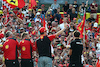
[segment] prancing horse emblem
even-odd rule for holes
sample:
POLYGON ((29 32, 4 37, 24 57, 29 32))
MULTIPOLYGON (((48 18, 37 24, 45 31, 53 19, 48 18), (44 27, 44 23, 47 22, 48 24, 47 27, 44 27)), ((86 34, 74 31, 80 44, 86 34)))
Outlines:
POLYGON ((11 2, 15 3, 16 1, 11 0, 10 2, 11 2))

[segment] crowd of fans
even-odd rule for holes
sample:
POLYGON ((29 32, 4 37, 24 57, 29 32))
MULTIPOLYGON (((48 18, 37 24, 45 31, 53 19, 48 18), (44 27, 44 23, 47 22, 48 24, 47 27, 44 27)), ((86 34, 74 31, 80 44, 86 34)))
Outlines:
MULTIPOLYGON (((70 43, 74 38, 73 33, 76 29, 77 31, 77 25, 82 21, 84 14, 84 12, 88 9, 88 10, 91 14, 90 13, 90 18, 86 19, 85 26, 85 32, 84 34, 85 38, 83 38, 83 42, 84 42, 83 46, 84 46, 82 58, 82 62, 84 66, 84 67, 87 66, 91 65, 91 67, 96 67, 96 63, 98 59, 100 52, 100 26, 96 21, 98 6, 95 0, 90 5, 88 4, 88 0, 86 3, 86 5, 83 1, 81 5, 77 4, 77 2, 76 0, 72 3, 74 4, 70 4, 66 1, 62 8, 60 6, 57 2, 57 0, 54 0, 54 3, 47 9, 49 10, 45 10, 45 6, 43 3, 40 8, 37 8, 35 7, 31 9, 28 8, 28 5, 27 5, 21 9, 17 8, 15 8, 12 10, 8 11, 7 9, 1 10, 0 11, 0 29, 6 28, 5 29, 7 30, 3 31, 6 33, 8 31, 12 31, 16 38, 20 43, 21 39, 21 33, 26 32, 28 32, 31 38, 33 39, 34 43, 38 39, 40 34, 39 32, 39 28, 43 26, 44 26, 44 21, 46 25, 45 26, 49 35, 51 34, 55 34, 57 32, 61 29, 63 29, 64 25, 63 22, 66 22, 68 25, 68 27, 66 31, 65 31, 58 37, 53 40, 51 44, 52 52, 53 62, 52 60, 53 66, 54 67, 68 67, 69 63, 69 57, 68 52, 70 47, 70 43), (60 13, 61 9, 64 13, 63 17, 60 13), (88 6, 89 5, 89 8, 88 6)), ((34 52, 33 51, 34 65, 35 67, 39 67, 37 66, 38 60, 38 53, 34 52)), ((0 44, 4 45, 3 44, 6 40, 5 36, 4 38, 0 39, 0 44)), ((0 59, 2 59, 2 55, 0 55, 1 57, 0 59)), ((19 60, 20 62, 20 57, 19 60)))

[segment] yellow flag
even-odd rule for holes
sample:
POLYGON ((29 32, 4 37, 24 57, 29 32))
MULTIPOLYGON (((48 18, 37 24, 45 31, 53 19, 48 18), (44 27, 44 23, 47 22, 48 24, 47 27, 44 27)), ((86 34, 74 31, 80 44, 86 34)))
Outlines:
POLYGON ((18 0, 7 0, 7 2, 13 5, 18 6, 18 0))

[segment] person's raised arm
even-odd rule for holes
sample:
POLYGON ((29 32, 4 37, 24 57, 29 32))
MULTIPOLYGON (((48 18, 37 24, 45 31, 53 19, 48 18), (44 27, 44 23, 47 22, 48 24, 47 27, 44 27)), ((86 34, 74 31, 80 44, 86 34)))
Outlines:
POLYGON ((85 8, 86 7, 88 7, 88 0, 86 2, 85 8))
POLYGON ((56 33, 56 36, 58 36, 63 32, 64 32, 67 27, 67 25, 68 24, 64 23, 64 29, 61 30, 56 33))
POLYGON ((98 10, 98 7, 96 6, 94 6, 95 10, 98 10))

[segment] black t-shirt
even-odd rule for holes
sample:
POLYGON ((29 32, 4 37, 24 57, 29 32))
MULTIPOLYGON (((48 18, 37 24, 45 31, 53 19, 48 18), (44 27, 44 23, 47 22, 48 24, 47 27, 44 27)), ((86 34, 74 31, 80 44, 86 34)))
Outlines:
POLYGON ((72 9, 68 9, 67 11, 67 15, 68 14, 72 13, 72 9))
POLYGON ((83 44, 80 39, 75 39, 75 40, 71 42, 71 48, 69 49, 72 49, 72 55, 70 57, 70 63, 76 63, 74 62, 81 63, 81 57, 83 49, 83 44))
POLYGON ((65 5, 64 3, 63 7, 65 12, 67 12, 67 11, 69 8, 69 4, 65 5))
POLYGON ((78 6, 78 4, 73 4, 73 6, 77 12, 78 6))
POLYGON ((46 14, 46 11, 42 11, 42 14, 46 14))
POLYGON ((34 18, 34 14, 33 13, 29 15, 29 18, 32 19, 34 18))
POLYGON ((88 18, 87 20, 91 22, 94 21, 95 23, 95 19, 93 18, 88 18))
POLYGON ((51 48, 50 43, 51 43, 50 39, 46 36, 44 36, 43 40, 39 39, 37 41, 37 47, 39 54, 40 57, 44 56, 51 57, 51 48))
POLYGON ((77 18, 77 14, 75 13, 70 13, 70 19, 72 22, 73 18, 77 18))
POLYGON ((60 14, 56 14, 55 17, 55 19, 56 17, 59 23, 61 16, 60 14))

